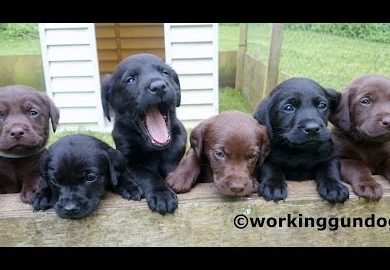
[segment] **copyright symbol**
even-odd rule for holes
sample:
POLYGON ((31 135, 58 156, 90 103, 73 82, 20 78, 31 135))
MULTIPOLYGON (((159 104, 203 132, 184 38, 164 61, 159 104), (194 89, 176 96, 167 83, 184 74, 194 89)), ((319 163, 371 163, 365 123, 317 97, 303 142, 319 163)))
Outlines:
POLYGON ((245 229, 243 228, 247 227, 248 223, 248 219, 245 215, 241 214, 239 215, 237 215, 234 219, 234 224, 236 228, 241 229, 245 229))

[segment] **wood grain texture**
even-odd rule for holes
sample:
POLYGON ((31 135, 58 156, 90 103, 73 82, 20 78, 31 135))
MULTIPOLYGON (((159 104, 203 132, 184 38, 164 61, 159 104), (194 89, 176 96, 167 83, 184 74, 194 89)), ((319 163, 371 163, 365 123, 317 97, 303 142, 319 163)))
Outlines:
POLYGON ((372 214, 390 220, 390 184, 381 177, 377 177, 384 188, 384 197, 378 202, 369 202, 352 195, 346 203, 333 205, 319 198, 313 181, 296 182, 288 181, 289 194, 285 202, 266 202, 255 194, 250 198, 231 199, 219 196, 212 184, 199 184, 190 193, 179 195, 179 208, 175 214, 163 216, 150 211, 145 201, 129 201, 109 192, 96 213, 82 220, 67 220, 59 218, 53 210, 33 213, 31 206, 21 203, 17 194, 0 194, 0 246, 390 246, 389 226, 382 227, 342 228, 333 231, 328 229, 321 231, 316 228, 305 228, 272 227, 237 229, 233 223, 234 216, 242 213, 247 217, 286 217, 288 213, 295 217, 310 217, 319 218, 342 217, 368 217, 372 214))

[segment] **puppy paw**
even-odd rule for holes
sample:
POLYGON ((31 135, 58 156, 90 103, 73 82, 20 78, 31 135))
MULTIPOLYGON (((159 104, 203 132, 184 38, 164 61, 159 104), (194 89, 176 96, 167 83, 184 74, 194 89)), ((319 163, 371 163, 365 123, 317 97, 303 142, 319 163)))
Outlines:
POLYGON ((48 193, 38 191, 38 192, 34 194, 33 198, 31 203, 34 211, 45 210, 50 208, 53 206, 50 202, 51 198, 50 194, 46 194, 48 193))
POLYGON ((357 196, 365 198, 371 200, 379 200, 383 195, 383 189, 381 185, 375 181, 364 181, 366 182, 361 182, 352 185, 352 188, 354 192, 357 196))
POLYGON ((259 196, 261 196, 267 201, 268 201, 272 200, 276 202, 280 200, 284 200, 287 196, 287 185, 285 181, 279 183, 279 182, 274 183, 276 182, 266 181, 268 182, 263 182, 259 184, 258 191, 259 196))
POLYGON ((27 190, 22 190, 20 193, 20 198, 23 203, 30 204, 32 203, 33 198, 35 191, 30 191, 32 190, 26 191, 27 190))
POLYGON ((320 183, 317 187, 318 192, 321 197, 329 202, 334 203, 342 203, 346 201, 349 197, 349 191, 347 187, 340 182, 333 182, 333 181, 329 183, 320 183))
POLYGON ((171 189, 167 187, 166 189, 162 190, 153 191, 146 194, 145 195, 149 207, 153 212, 157 212, 163 215, 167 213, 173 213, 178 207, 178 200, 176 195, 171 189))
POLYGON ((126 181, 128 182, 124 183, 119 187, 118 188, 118 193, 124 198, 130 200, 134 200, 138 201, 142 199, 144 196, 143 197, 143 192, 139 186, 135 183, 130 181, 126 181))
POLYGON ((183 178, 179 178, 174 175, 169 174, 166 179, 166 180, 168 184, 172 189, 175 193, 184 193, 190 191, 191 187, 192 188, 194 181, 189 181, 183 178))

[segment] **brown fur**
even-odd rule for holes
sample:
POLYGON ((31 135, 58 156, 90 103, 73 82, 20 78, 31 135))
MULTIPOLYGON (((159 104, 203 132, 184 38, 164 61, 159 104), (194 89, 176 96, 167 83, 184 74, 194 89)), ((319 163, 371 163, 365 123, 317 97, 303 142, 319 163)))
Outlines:
POLYGON ((354 192, 359 196, 375 200, 380 199, 383 194, 382 186, 373 179, 372 174, 379 174, 390 180, 390 79, 386 77, 378 75, 364 75, 352 81, 346 88, 342 95, 340 104, 335 114, 331 117, 331 121, 335 126, 332 136, 335 146, 341 157, 341 174, 344 181, 351 184, 354 192), (370 104, 364 104, 366 101, 367 97, 370 104))
POLYGON ((255 183, 257 183, 255 176, 256 169, 263 164, 265 157, 269 154, 270 144, 266 129, 250 116, 238 111, 225 112, 201 122, 198 126, 193 129, 190 136, 191 147, 175 171, 169 174, 167 178, 168 183, 176 193, 188 192, 197 182, 214 182, 218 190, 223 194, 231 196, 250 196, 256 189, 255 183), (216 149, 222 150, 225 156, 220 159, 215 156, 216 149))
POLYGON ((43 151, 39 151, 46 145, 49 134, 49 119, 50 117, 54 132, 59 120, 59 110, 49 98, 43 93, 38 92, 35 88, 19 85, 12 86, 0 87, 0 150, 3 154, 0 153, 0 193, 13 193, 20 192, 21 200, 25 203, 31 203, 32 196, 37 186, 41 179, 39 172, 38 164, 39 158, 43 151), (1 156, 5 154, 10 155, 24 155, 27 157, 13 158, 1 156), (37 115, 32 115, 31 109, 38 113, 37 115))

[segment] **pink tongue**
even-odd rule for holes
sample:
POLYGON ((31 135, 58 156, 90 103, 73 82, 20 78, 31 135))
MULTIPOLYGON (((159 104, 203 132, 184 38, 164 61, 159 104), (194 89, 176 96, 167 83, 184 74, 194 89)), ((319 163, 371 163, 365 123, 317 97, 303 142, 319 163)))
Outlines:
POLYGON ((167 142, 169 138, 169 136, 165 121, 159 110, 156 108, 152 108, 145 114, 146 116, 146 122, 147 128, 152 138, 159 143, 163 144, 167 142))

